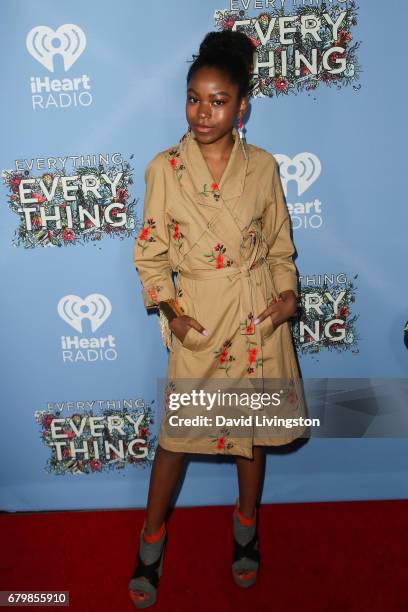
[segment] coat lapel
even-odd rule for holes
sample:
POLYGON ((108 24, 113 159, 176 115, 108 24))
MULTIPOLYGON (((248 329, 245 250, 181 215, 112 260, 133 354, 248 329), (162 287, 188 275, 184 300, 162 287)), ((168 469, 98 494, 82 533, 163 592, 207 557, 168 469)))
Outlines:
POLYGON ((219 184, 216 183, 204 158, 193 132, 189 130, 182 138, 180 144, 180 156, 190 178, 194 192, 194 198, 198 204, 215 208, 221 208, 223 199, 224 202, 239 197, 243 192, 247 170, 248 162, 244 155, 237 130, 233 127, 233 132, 234 144, 231 152, 230 157, 219 184))

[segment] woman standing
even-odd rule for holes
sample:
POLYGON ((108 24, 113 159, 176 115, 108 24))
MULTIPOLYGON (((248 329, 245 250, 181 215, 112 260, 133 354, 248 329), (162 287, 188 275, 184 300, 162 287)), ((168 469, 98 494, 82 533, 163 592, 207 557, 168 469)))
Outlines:
MULTIPOLYGON (((144 306, 159 309, 164 340, 170 351, 168 365, 168 392, 177 390, 178 381, 189 379, 203 380, 224 379, 264 381, 268 379, 292 381, 283 402, 297 418, 304 415, 304 403, 297 383, 299 377, 288 320, 297 310, 297 276, 292 257, 294 249, 290 236, 290 225, 275 158, 265 150, 243 141, 235 125, 240 127, 248 105, 254 46, 243 33, 226 31, 207 34, 187 75, 186 117, 189 127, 179 143, 157 154, 147 166, 143 226, 135 242, 134 259, 143 287, 144 306), (172 271, 177 273, 176 285, 172 279, 172 271)), ((234 455, 238 473, 239 497, 233 515, 234 552, 232 570, 234 581, 246 588, 255 582, 259 563, 256 514, 264 462, 263 446, 285 444, 302 435, 305 428, 299 427, 269 429, 261 434, 252 428, 250 435, 233 435, 226 427, 211 435, 202 430, 174 436, 169 425, 170 411, 167 405, 162 421, 151 475, 145 523, 141 535, 137 564, 129 585, 132 600, 137 608, 148 607, 154 603, 163 559, 166 515, 182 471, 186 453, 220 453, 234 455)))

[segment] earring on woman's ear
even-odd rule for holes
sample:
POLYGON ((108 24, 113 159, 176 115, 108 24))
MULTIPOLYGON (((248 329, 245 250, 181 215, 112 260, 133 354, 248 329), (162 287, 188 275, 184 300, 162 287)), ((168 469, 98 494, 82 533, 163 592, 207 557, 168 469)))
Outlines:
POLYGON ((238 132, 243 153, 245 159, 247 159, 246 142, 245 136, 244 133, 244 125, 241 118, 239 116, 238 121, 238 132))

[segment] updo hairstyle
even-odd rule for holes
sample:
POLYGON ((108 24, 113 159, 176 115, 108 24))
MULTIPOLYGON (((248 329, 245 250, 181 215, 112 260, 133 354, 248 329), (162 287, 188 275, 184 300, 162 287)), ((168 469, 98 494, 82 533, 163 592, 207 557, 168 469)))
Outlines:
POLYGON ((193 55, 194 60, 188 71, 187 78, 187 85, 192 76, 200 69, 204 67, 216 68, 229 77, 230 81, 238 85, 238 94, 240 98, 250 95, 251 91, 251 79, 253 67, 253 59, 254 47, 249 38, 242 32, 227 30, 219 32, 209 32, 200 45, 198 55, 193 55))

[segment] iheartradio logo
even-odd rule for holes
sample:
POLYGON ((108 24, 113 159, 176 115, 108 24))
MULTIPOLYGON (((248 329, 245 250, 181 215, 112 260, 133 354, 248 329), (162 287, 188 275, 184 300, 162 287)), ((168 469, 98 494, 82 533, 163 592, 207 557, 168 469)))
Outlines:
POLYGON ((319 158, 311 152, 302 152, 291 158, 284 154, 276 154, 274 155, 280 166, 280 176, 285 195, 287 196, 287 185, 290 180, 296 181, 297 187, 297 195, 300 196, 317 180, 321 173, 321 163, 319 158), (294 171, 291 170, 293 167, 294 171))
POLYGON ((65 71, 68 71, 81 55, 86 47, 86 37, 82 29, 78 26, 74 24, 64 24, 55 31, 47 26, 37 26, 31 29, 26 38, 26 47, 31 56, 51 72, 54 72, 54 56, 58 54, 62 56, 65 71))

